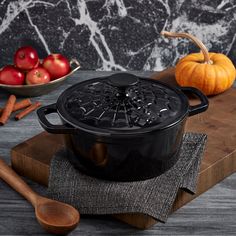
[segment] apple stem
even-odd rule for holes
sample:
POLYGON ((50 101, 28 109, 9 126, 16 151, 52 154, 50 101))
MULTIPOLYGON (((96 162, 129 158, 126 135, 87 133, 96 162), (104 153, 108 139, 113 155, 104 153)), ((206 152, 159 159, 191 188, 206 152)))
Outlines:
POLYGON ((25 57, 25 54, 23 53, 22 53, 18 56, 22 59, 26 58, 25 57))

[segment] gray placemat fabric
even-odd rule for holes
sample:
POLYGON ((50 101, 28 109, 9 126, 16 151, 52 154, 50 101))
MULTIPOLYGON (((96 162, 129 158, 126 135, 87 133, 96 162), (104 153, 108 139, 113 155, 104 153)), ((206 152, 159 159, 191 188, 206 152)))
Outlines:
POLYGON ((184 136, 180 154, 180 158, 176 164, 169 170, 165 173, 155 178, 147 180, 135 182, 115 182, 98 179, 85 175, 76 170, 66 158, 67 155, 74 155, 65 148, 59 151, 52 160, 49 179, 48 195, 52 198, 72 205, 78 209, 81 214, 106 214, 129 213, 143 213, 153 217, 160 221, 165 222, 167 218, 175 199, 179 188, 182 188, 194 193, 196 187, 199 168, 203 152, 207 138, 205 134, 187 133, 184 136))
MULTIPOLYGON (((196 190, 198 177, 198 173, 200 168, 201 160, 203 155, 200 155, 199 157, 198 155, 195 161, 194 160, 191 166, 187 172, 182 178, 182 180, 180 186, 183 190, 186 190, 191 193, 194 194, 196 190)), ((204 149, 204 145, 202 145, 199 150, 199 153, 202 153, 204 149)))

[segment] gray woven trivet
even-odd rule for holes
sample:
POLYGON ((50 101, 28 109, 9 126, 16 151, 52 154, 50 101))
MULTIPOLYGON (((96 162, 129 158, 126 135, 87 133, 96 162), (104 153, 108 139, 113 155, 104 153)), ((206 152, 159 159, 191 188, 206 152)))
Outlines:
POLYGON ((170 170, 158 177, 143 181, 133 182, 112 182, 98 179, 82 174, 71 165, 65 156, 73 154, 64 149, 59 151, 52 160, 49 181, 48 195, 54 199, 71 204, 79 210, 81 214, 104 214, 127 213, 143 213, 151 216, 160 221, 165 222, 167 218, 177 194, 179 187, 194 193, 196 186, 198 173, 205 144, 207 138, 205 134, 186 133, 184 137, 179 160, 170 170))

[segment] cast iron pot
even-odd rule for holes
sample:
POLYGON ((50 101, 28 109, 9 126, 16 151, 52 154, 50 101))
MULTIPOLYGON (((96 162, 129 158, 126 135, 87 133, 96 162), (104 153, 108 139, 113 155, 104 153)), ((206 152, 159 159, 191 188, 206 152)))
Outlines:
POLYGON ((123 73, 118 73, 107 77, 97 78, 79 83, 71 87, 63 92, 58 99, 57 103, 40 108, 37 113, 40 122, 43 128, 50 133, 61 134, 65 134, 66 145, 69 151, 68 156, 69 160, 80 170, 89 175, 104 179, 120 181, 131 181, 142 180, 158 176, 174 165, 178 159, 183 136, 185 123, 188 116, 191 116, 204 111, 208 108, 208 98, 195 88, 188 87, 176 88, 152 79, 137 77, 131 74, 123 73), (51 113, 57 113, 62 121, 63 125, 52 125, 45 116, 51 113), (189 105, 188 98, 185 94, 186 92, 194 94, 200 99, 200 104, 192 106, 189 105))

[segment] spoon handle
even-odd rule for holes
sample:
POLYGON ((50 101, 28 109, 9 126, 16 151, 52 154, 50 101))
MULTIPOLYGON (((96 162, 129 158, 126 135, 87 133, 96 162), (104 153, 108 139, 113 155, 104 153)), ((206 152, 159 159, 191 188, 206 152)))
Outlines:
POLYGON ((0 160, 0 177, 14 189, 19 193, 22 195, 34 206, 36 205, 37 198, 38 196, 23 180, 15 171, 11 168, 1 159, 0 160))

